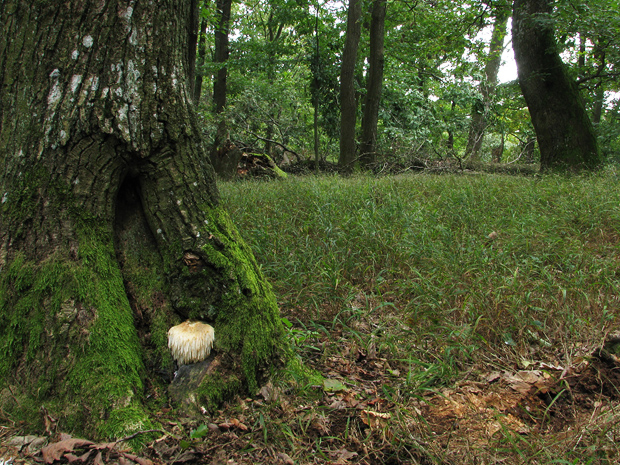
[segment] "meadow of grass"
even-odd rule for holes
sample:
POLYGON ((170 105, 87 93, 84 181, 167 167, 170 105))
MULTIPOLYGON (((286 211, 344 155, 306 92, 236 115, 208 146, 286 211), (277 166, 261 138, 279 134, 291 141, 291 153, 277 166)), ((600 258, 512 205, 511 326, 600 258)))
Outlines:
MULTIPOLYGON (((483 442, 467 437, 466 431, 451 428, 452 440, 431 429, 420 414, 425 393, 446 391, 468 380, 478 382, 493 372, 515 372, 543 366, 569 370, 602 346, 607 334, 620 328, 620 191, 616 172, 587 176, 546 176, 524 177, 486 174, 370 176, 306 176, 271 182, 254 181, 219 183, 222 200, 274 289, 300 359, 329 378, 335 360, 358 362, 379 359, 382 368, 365 369, 375 378, 383 375, 377 396, 390 404, 394 432, 375 444, 392 444, 381 453, 364 453, 350 441, 367 442, 369 432, 359 428, 354 435, 349 415, 345 428, 336 428, 328 404, 312 418, 295 413, 294 426, 272 427, 269 443, 285 445, 295 463, 348 463, 618 463, 616 440, 620 434, 616 409, 619 386, 606 393, 604 408, 592 413, 587 425, 567 412, 564 428, 555 420, 555 435, 547 418, 533 417, 527 435, 503 428, 483 442), (320 435, 320 415, 333 423, 329 434, 320 435), (334 450, 356 450, 356 456, 321 454, 330 447, 334 450), (314 435, 306 434, 309 423, 314 425, 314 435)), ((553 392, 543 416, 571 386, 553 392)), ((262 426, 268 412, 261 410, 262 426)))

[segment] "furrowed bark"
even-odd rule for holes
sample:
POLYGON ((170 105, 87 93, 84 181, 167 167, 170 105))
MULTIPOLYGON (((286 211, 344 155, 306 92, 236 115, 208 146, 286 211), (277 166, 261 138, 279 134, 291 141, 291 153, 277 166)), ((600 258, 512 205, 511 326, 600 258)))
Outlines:
POLYGON ((548 0, 515 0, 513 8, 513 44, 518 71, 519 83, 528 106, 540 149, 542 170, 567 170, 576 171, 598 168, 602 162, 592 125, 587 115, 575 82, 570 78, 558 53, 554 35, 554 26, 552 16, 552 2, 548 0))
MULTIPOLYGON (((4 169, 0 177, 0 350, 6 355, 0 363, 0 406, 35 423, 42 403, 64 428, 101 437, 118 437, 145 427, 149 421, 143 406, 146 384, 165 383, 156 373, 173 369, 166 347, 166 328, 186 317, 210 321, 216 329, 217 354, 235 374, 233 384, 255 389, 277 353, 281 332, 275 299, 248 249, 219 205, 213 170, 202 147, 191 95, 193 80, 192 38, 195 3, 166 0, 144 2, 113 0, 104 1, 24 2, 15 0, 0 3, 0 16, 7 33, 0 37, 0 155, 4 169)), ((225 391, 226 378, 218 374, 218 388, 206 387, 203 392, 225 391)))

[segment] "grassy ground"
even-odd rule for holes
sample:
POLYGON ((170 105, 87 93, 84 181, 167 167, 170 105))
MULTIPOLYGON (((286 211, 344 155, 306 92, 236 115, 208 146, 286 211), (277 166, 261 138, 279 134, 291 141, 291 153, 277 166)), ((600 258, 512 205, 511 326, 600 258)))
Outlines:
POLYGON ((617 401, 620 397, 619 368, 591 357, 610 331, 620 329, 620 192, 616 173, 585 177, 521 177, 481 175, 370 177, 307 177, 272 183, 250 182, 221 184, 223 200, 279 296, 283 316, 292 323, 291 338, 297 343, 302 358, 329 379, 344 382, 342 392, 294 392, 297 402, 305 405, 304 395, 320 396, 308 411, 282 406, 284 416, 272 418, 270 447, 287 453, 298 463, 383 463, 610 463, 619 462, 617 401), (374 422, 367 415, 386 413, 374 422))
POLYGON ((608 335, 620 330, 620 178, 613 172, 587 177, 519 177, 500 175, 404 175, 392 177, 298 177, 272 182, 236 182, 219 184, 223 201, 275 289, 291 342, 303 364, 321 376, 273 381, 253 397, 239 399, 200 419, 179 418, 175 412, 160 411, 160 421, 167 432, 144 452, 155 462, 233 464, 527 464, 620 464, 620 354, 608 335))

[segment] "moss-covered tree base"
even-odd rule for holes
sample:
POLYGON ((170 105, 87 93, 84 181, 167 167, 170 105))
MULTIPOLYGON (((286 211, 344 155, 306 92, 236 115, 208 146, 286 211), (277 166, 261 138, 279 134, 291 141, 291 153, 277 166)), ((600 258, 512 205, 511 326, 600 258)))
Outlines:
POLYGON ((126 185, 120 188, 113 229, 98 220, 74 215, 66 220, 79 225, 76 245, 56 252, 39 264, 21 254, 5 265, 0 280, 0 349, 4 355, 0 360, 0 408, 17 419, 25 421, 31 431, 43 431, 45 419, 41 412, 57 420, 57 429, 103 439, 120 438, 133 432, 153 428, 144 399, 155 391, 165 394, 174 374, 175 366, 167 347, 167 330, 187 318, 202 319, 216 327, 216 340, 213 355, 216 360, 202 382, 192 388, 199 403, 211 409, 238 392, 254 392, 278 364, 285 342, 275 299, 247 247, 243 244, 225 212, 217 207, 204 210, 204 234, 207 244, 188 253, 174 249, 176 242, 167 250, 162 250, 151 232, 135 186, 126 185), (171 266, 163 259, 177 256, 181 266, 171 266))

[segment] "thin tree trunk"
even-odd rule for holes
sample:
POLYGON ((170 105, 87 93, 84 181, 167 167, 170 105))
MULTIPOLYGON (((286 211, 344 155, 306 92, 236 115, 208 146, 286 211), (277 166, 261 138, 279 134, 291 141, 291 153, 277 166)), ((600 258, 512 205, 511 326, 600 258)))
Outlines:
POLYGON ((592 114, 592 123, 597 125, 601 122, 605 97, 605 90, 603 82, 599 82, 596 88, 594 98, 595 99, 592 114))
POLYGON ((198 56, 196 66, 196 74, 194 90, 194 100, 196 107, 198 107, 202 96, 202 87, 204 79, 204 68, 206 61, 207 50, 206 37, 206 33, 207 23, 206 19, 202 19, 199 34, 197 52, 198 56))
POLYGON ((472 119, 469 131, 468 140, 465 152, 465 157, 469 157, 473 162, 479 160, 479 153, 483 143, 484 135, 487 126, 488 114, 491 108, 492 101, 497 83, 498 74, 501 63, 501 58, 504 40, 507 30, 507 23, 509 16, 508 6, 504 7, 498 7, 495 13, 495 20, 489 49, 489 53, 485 67, 485 76, 480 85, 481 101, 474 104, 472 114, 472 119))
POLYGON ((552 4, 551 0, 515 0, 513 10, 513 44, 518 70, 519 83, 528 106, 536 133, 541 156, 541 170, 569 169, 573 171, 598 168, 602 163, 592 125, 587 115, 575 82, 569 77, 558 53, 555 41, 553 24, 551 20, 552 4))
MULTIPOLYGON (((272 5, 267 22, 267 35, 269 45, 267 55, 267 79, 270 85, 274 84, 276 80, 277 65, 276 54, 276 42, 281 39, 285 24, 277 19, 274 14, 274 8, 272 5)), ((273 145, 271 141, 274 139, 274 120, 277 121, 278 115, 272 114, 270 110, 276 105, 272 105, 268 110, 267 121, 265 121, 266 129, 265 145, 264 149, 266 154, 271 157, 273 154, 273 145)))
POLYGON ((0 17, 6 33, 0 36, 0 197, 0 392, 9 389, 13 395, 0 397, 0 410, 23 419, 38 419, 41 405, 58 421, 58 430, 111 439, 151 427, 143 402, 149 394, 165 395, 167 384, 158 373, 174 371, 165 336, 169 327, 182 319, 195 318, 210 322, 215 327, 216 349, 196 402, 212 406, 212 396, 245 387, 254 393, 282 341, 276 301, 248 247, 243 243, 220 204, 212 170, 205 155, 191 98, 191 36, 187 28, 196 3, 171 0, 126 3, 114 1, 27 2, 10 0, 0 2, 0 17))
POLYGON ((315 39, 316 43, 315 54, 315 74, 316 72, 315 82, 313 86, 314 95, 313 102, 314 111, 313 120, 314 150, 315 160, 315 170, 318 174, 320 167, 320 150, 319 127, 319 114, 321 101, 320 96, 321 91, 318 76, 320 76, 321 71, 319 32, 319 6, 317 3, 316 9, 317 7, 315 22, 315 39))
POLYGON ((214 35, 215 49, 214 61, 220 65, 217 71, 214 83, 213 98, 215 115, 220 115, 216 134, 210 154, 211 162, 217 174, 224 179, 229 179, 235 176, 237 172, 237 167, 242 154, 239 149, 230 143, 227 125, 223 115, 226 106, 227 94, 227 83, 228 69, 227 64, 230 52, 229 47, 229 34, 232 0, 217 0, 216 7, 219 16, 218 25, 214 35))
POLYGON ((356 95, 354 82, 355 78, 355 68, 357 56, 357 51, 361 34, 361 0, 349 0, 346 39, 342 58, 341 79, 340 98, 341 102, 340 147, 339 165, 344 174, 352 171, 356 156, 356 143, 355 139, 357 108, 356 95))
POLYGON ((387 0, 374 0, 370 30, 370 41, 369 68, 367 82, 367 89, 364 107, 364 112, 362 122, 362 139, 360 147, 360 162, 366 166, 370 166, 376 162, 378 116, 382 90, 383 81, 384 59, 384 27, 386 12, 387 0))
MULTIPOLYGON (((605 84, 604 80, 599 78, 598 82, 595 88, 594 101, 594 106, 592 114, 592 124, 598 125, 602 118, 605 96, 605 84)), ((603 73, 607 65, 606 58, 605 46, 600 44, 600 38, 594 52, 594 57, 597 62, 597 72, 599 76, 603 73)))

